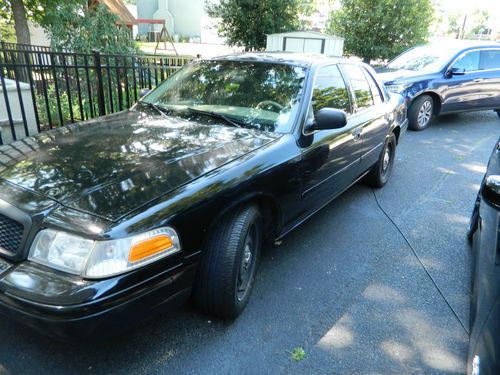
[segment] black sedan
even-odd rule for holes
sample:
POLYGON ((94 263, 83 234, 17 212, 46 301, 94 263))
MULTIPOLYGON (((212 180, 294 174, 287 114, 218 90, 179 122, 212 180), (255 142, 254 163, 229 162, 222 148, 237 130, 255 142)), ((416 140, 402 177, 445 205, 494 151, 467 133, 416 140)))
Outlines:
POLYGON ((500 138, 490 158, 487 171, 483 180, 469 225, 468 236, 473 244, 473 284, 470 313, 471 331, 469 353, 468 374, 481 375, 500 374, 500 138))
POLYGON ((254 282, 262 241, 280 239, 364 176, 374 187, 382 187, 391 176, 398 141, 407 128, 406 109, 402 96, 388 93, 369 66, 346 60, 288 54, 249 54, 194 62, 179 71, 142 99, 133 109, 87 122, 50 131, 0 148, 0 312, 58 338, 95 335, 129 326, 132 322, 167 309, 191 297, 202 311, 221 318, 236 318, 246 306, 254 282))
POLYGON ((485 110, 495 110, 500 117, 500 44, 475 41, 451 41, 444 43, 440 43, 415 47, 405 52, 393 60, 386 66, 379 69, 380 76, 385 83, 388 90, 400 93, 404 96, 408 103, 409 128, 413 130, 422 130, 427 127, 434 115, 468 111, 485 110))

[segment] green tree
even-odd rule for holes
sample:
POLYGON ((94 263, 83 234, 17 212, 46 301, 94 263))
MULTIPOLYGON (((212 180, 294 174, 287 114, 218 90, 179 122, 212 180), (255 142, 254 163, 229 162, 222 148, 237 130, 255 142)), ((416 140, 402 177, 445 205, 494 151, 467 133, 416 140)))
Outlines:
POLYGON ((52 7, 46 10, 46 14, 41 24, 49 34, 52 47, 57 50, 68 50, 86 53, 90 52, 94 49, 109 53, 124 54, 137 52, 131 39, 129 31, 125 26, 120 26, 118 17, 109 11, 107 7, 103 5, 99 5, 92 7, 87 6, 86 0, 79 0, 72 3, 63 3, 56 7, 52 7))
POLYGON ((0 18, 0 40, 8 42, 14 42, 16 41, 15 32, 13 25, 7 22, 7 20, 3 18, 0 18))
POLYGON ((127 28, 119 26, 118 17, 110 12, 108 8, 94 1, 78 0, 0 0, 0 35, 4 41, 8 39, 9 26, 14 25, 18 43, 30 44, 29 32, 27 23, 29 19, 42 26, 51 38, 52 47, 59 50, 65 49, 80 52, 89 52, 93 49, 98 49, 103 52, 116 53, 125 53, 136 52, 134 45, 127 28))
POLYGON ((459 13, 455 12, 448 15, 448 25, 447 32, 450 34, 454 34, 458 40, 458 38, 461 30, 461 26, 460 22, 461 20, 461 16, 459 13))
POLYGON ((56 7, 62 4, 72 3, 75 0, 2 0, 0 3, 0 18, 8 25, 14 25, 17 43, 30 44, 30 37, 28 25, 29 20, 39 23, 44 19, 47 9, 56 7))
POLYGON ((468 36, 470 38, 478 34, 484 33, 488 28, 488 23, 490 16, 489 11, 485 10, 476 9, 474 12, 472 17, 473 21, 473 26, 468 36))
POLYGON ((206 10, 209 16, 215 18, 220 18, 221 21, 218 26, 218 34, 222 37, 226 38, 230 45, 244 46, 246 50, 260 50, 266 47, 266 34, 291 31, 298 29, 300 24, 299 19, 300 2, 297 0, 221 0, 217 2, 213 2, 213 0, 206 0, 206 10))
POLYGON ((433 10, 430 0, 408 0, 404 1, 394 0, 340 0, 341 8, 331 13, 328 29, 331 33, 345 38, 344 50, 347 54, 359 56, 367 63, 374 59, 387 59, 395 56, 413 45, 424 42, 429 33, 429 29, 433 16, 433 10))

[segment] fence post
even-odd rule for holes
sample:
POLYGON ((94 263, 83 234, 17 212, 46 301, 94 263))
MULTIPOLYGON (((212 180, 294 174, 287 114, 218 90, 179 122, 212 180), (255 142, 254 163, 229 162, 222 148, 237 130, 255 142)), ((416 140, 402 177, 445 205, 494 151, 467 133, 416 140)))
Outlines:
POLYGON ((93 50, 94 62, 95 67, 96 71, 97 85, 97 95, 99 115, 104 117, 105 113, 104 89, 101 66, 101 58, 99 50, 93 50))

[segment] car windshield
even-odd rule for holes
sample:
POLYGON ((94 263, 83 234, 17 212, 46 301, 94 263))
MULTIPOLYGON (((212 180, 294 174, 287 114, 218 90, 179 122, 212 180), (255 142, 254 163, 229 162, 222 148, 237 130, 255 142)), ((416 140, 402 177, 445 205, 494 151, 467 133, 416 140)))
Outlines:
POLYGON ((264 62, 248 61, 207 60, 193 63, 185 67, 168 79, 141 101, 156 109, 164 111, 170 115, 189 118, 195 117, 205 121, 209 124, 213 123, 247 127, 259 130, 284 133, 290 132, 297 114, 306 73, 306 68, 282 64, 264 62))
POLYGON ((449 61, 453 54, 449 49, 441 47, 439 48, 435 46, 419 46, 411 49, 405 52, 390 62, 385 68, 390 71, 401 70, 432 72, 436 72, 443 69, 447 62, 449 61))

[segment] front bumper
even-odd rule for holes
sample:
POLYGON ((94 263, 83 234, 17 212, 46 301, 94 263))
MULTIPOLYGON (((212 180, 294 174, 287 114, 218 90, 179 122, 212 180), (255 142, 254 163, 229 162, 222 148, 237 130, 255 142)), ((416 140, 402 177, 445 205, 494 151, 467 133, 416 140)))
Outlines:
POLYGON ((168 310, 184 302, 190 295, 196 269, 195 264, 185 265, 181 264, 165 271, 161 271, 152 277, 140 278, 144 273, 127 274, 100 282, 91 283, 82 281, 79 290, 78 283, 70 283, 68 279, 73 277, 51 271, 53 277, 41 285, 37 285, 29 292, 13 285, 14 282, 29 284, 38 282, 42 274, 50 271, 28 263, 15 266, 0 259, 0 313, 51 337, 64 340, 84 339, 95 340, 120 331, 125 331, 146 318, 168 310))

